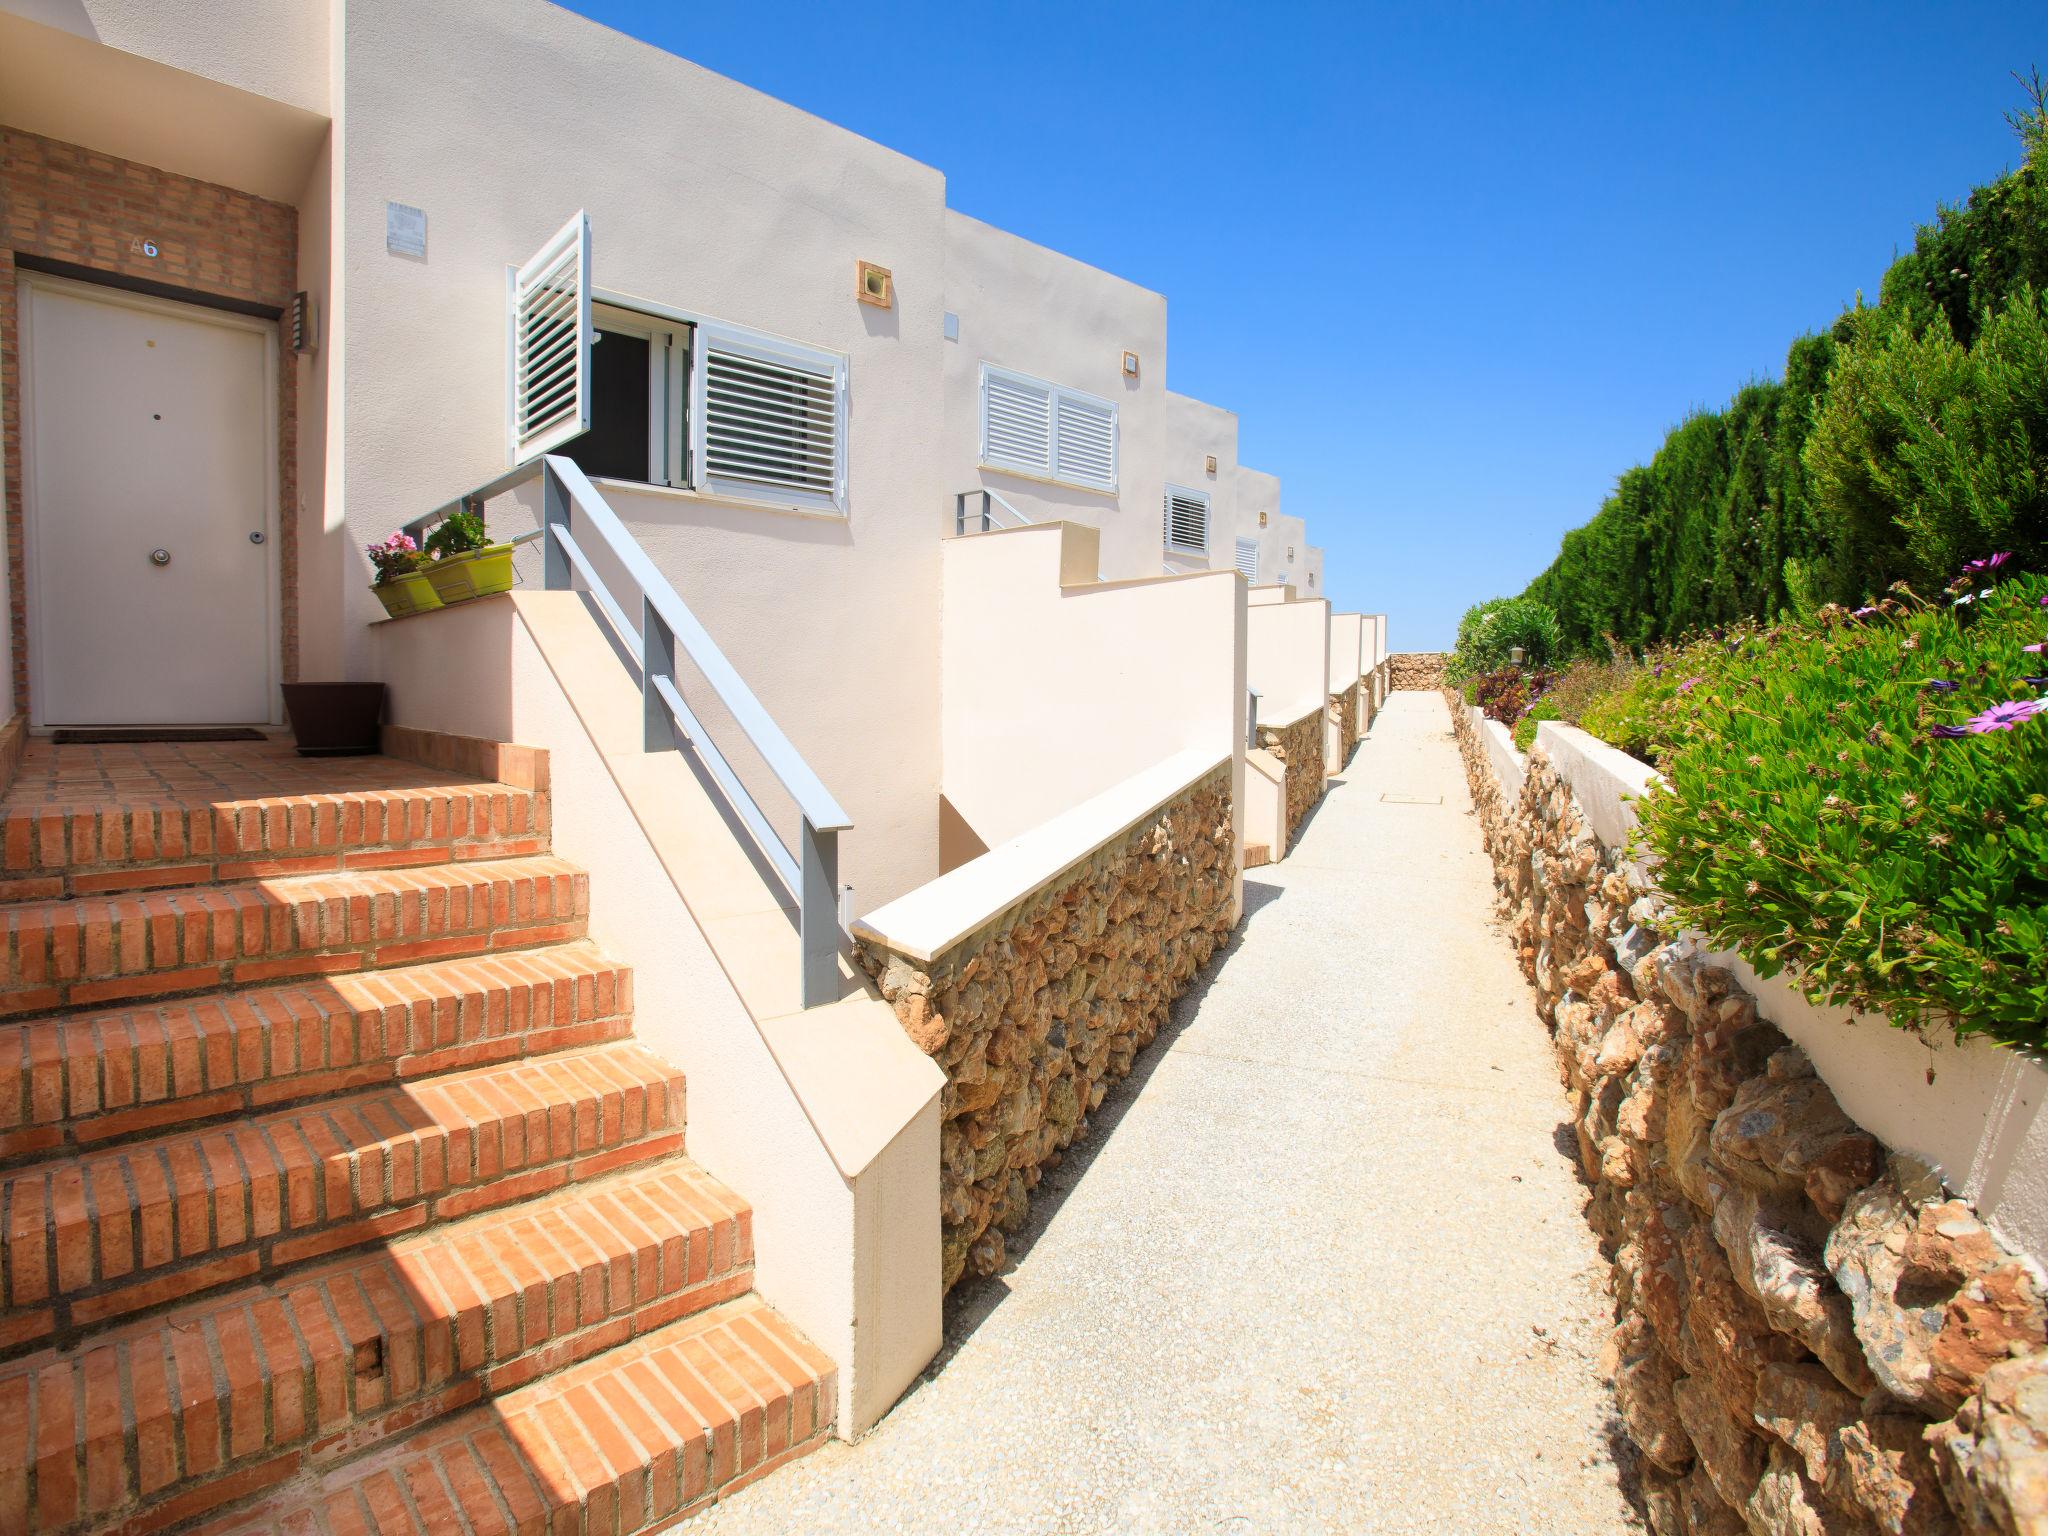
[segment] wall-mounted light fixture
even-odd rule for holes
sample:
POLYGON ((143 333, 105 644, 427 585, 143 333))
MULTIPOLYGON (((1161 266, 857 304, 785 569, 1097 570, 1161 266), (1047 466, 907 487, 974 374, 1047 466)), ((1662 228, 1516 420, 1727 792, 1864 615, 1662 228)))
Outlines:
POLYGON ((1134 351, 1126 350, 1122 353, 1121 371, 1126 378, 1136 378, 1139 373, 1139 361, 1138 356, 1134 351))
POLYGON ((1214 455, 1208 455, 1206 458, 1206 472, 1210 475, 1215 475, 1218 471, 1218 458, 1214 455))
POLYGON ((317 318, 308 292, 301 291, 294 294, 289 311, 289 331, 291 351, 296 354, 310 354, 317 349, 317 318))
POLYGON ((860 303, 886 309, 893 307, 893 281, 891 270, 864 260, 858 263, 857 297, 860 303))
POLYGON ((1258 520, 1258 526, 1262 528, 1266 527, 1268 522, 1268 514, 1261 510, 1258 520))

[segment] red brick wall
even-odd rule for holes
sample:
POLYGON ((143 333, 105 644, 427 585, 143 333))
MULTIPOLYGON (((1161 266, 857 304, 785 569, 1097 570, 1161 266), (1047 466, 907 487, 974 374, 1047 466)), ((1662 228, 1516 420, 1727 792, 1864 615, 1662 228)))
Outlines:
MULTIPOLYGON (((4 396, 5 529, 10 564, 8 597, 13 640, 13 684, 17 709, 28 705, 28 638, 25 627, 22 488, 16 276, 16 255, 37 257, 257 305, 288 309, 296 284, 296 208, 0 125, 0 396, 4 396), (143 253, 145 239, 157 248, 154 258, 143 253)), ((293 681, 297 671, 296 373, 281 320, 278 418, 281 675, 293 681)))

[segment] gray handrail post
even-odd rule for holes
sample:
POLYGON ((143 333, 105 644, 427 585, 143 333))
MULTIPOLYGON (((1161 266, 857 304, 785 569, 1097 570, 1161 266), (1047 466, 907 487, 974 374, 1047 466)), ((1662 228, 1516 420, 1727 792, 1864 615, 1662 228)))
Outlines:
POLYGON ((1258 707, 1261 696, 1259 690, 1247 688, 1247 697, 1245 727, 1246 751, 1256 750, 1257 746, 1257 727, 1258 707))
POLYGON ((643 595, 641 636, 642 642, 643 750, 650 752, 671 750, 678 746, 676 721, 660 689, 660 681, 665 681, 673 687, 676 682, 676 643, 673 630, 662 617, 651 599, 643 595))
MULTIPOLYGON (((567 533, 571 515, 571 499, 567 488, 552 467, 542 460, 542 528, 544 533, 557 526, 567 533)), ((548 590, 568 590, 572 584, 572 569, 568 554, 556 538, 549 536, 543 539, 544 588, 548 590)))
POLYGON ((838 959, 841 933, 838 888, 837 830, 818 830, 807 816, 801 818, 799 921, 802 1007, 808 1008, 836 1001, 839 991, 838 959))

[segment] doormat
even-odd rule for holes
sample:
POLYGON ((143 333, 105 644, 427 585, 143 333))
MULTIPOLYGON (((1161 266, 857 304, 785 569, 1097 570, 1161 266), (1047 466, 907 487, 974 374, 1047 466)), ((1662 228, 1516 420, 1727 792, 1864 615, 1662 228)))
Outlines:
POLYGON ((183 744, 226 742, 259 742, 267 739, 263 732, 250 728, 170 728, 58 729, 50 737, 56 745, 183 744))

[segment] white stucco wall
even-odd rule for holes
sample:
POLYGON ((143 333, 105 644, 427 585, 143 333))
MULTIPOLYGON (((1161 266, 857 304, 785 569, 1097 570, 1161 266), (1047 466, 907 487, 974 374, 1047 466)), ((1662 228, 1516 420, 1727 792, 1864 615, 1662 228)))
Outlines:
POLYGON ((1367 621, 1362 614, 1332 613, 1329 622, 1329 688, 1333 694, 1355 685, 1361 674, 1367 670, 1367 621))
POLYGON ((1278 477, 1240 464, 1237 477, 1236 495, 1238 535, 1258 538, 1260 545, 1259 584, 1276 582, 1285 563, 1282 558, 1281 531, 1278 525, 1281 487, 1278 477))
POLYGON ((193 74, 323 115, 329 109, 329 0, 0 0, 0 10, 193 74))
MULTIPOLYGON (((537 0, 452 0, 436 5, 350 0, 345 27, 346 158, 342 171, 346 415, 340 429, 347 541, 358 546, 497 473, 505 466, 505 268, 526 258, 579 207, 590 214, 596 285, 842 353, 849 359, 849 513, 843 520, 795 515, 667 492, 614 493, 611 502, 857 824, 841 844, 842 872, 865 905, 911 888, 936 872, 938 539, 946 481, 930 446, 940 407, 943 182, 938 172, 759 93, 537 0), (424 260, 386 253, 386 200, 419 206, 428 218, 424 260), (897 307, 883 311, 855 302, 856 263, 865 258, 894 270, 897 307), (506 81, 545 82, 545 89, 505 90, 506 81)), ((363 622, 377 611, 360 554, 347 585, 341 654, 352 667, 363 658, 363 622)))
POLYGON ((1329 604, 1322 599, 1251 606, 1247 614, 1247 682, 1260 693, 1259 723, 1280 726, 1294 721, 1312 708, 1326 707, 1330 672, 1330 639, 1329 604))
POLYGON ((1106 584, 1087 582, 1096 555, 1094 531, 1070 523, 949 540, 945 550, 943 785, 946 798, 984 846, 996 847, 1176 753, 1195 749, 1208 761, 1233 757, 1233 804, 1241 808, 1246 665, 1244 585, 1232 571, 1106 584))
MULTIPOLYGON (((1161 295, 952 210, 944 211, 944 309, 959 316, 959 338, 943 343, 945 394, 942 441, 943 517, 951 519, 954 492, 991 487, 1033 522, 1062 518, 1101 530, 1102 575, 1114 580, 1160 573, 1161 496, 1167 475, 1166 302, 1161 295), (1028 478, 979 463, 979 376, 985 362, 1097 396, 1118 405, 1118 490, 1115 495, 1028 478), (1134 379, 1121 373, 1124 350, 1138 354, 1140 371, 1134 379)), ((933 316, 932 335, 940 334, 941 317, 933 316)))
POLYGON ((1167 438, 1164 465, 1165 482, 1206 493, 1211 500, 1207 558, 1182 554, 1166 554, 1165 563, 1177 569, 1235 570, 1235 538, 1239 536, 1237 443, 1239 422, 1235 412, 1169 391, 1166 397, 1167 438), (1218 465, 1212 473, 1207 464, 1212 456, 1218 465))

